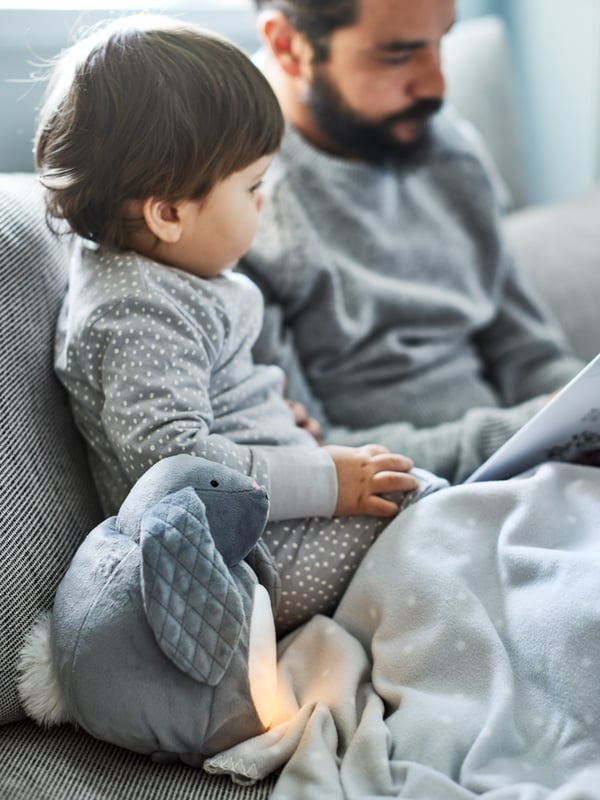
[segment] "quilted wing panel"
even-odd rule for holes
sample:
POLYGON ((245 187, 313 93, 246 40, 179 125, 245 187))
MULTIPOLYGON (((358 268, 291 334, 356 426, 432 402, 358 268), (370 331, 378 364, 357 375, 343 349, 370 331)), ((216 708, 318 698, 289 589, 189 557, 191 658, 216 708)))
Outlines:
POLYGON ((178 668, 197 681, 213 686, 220 682, 229 664, 245 622, 243 603, 237 586, 215 545, 209 528, 203 503, 191 487, 169 495, 146 512, 141 520, 140 541, 142 560, 142 595, 148 621, 161 650, 178 668))

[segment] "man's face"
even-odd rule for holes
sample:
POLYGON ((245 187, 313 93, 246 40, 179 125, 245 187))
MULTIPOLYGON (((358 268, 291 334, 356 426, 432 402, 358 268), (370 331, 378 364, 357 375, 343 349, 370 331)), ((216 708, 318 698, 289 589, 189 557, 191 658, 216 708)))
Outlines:
POLYGON ((444 81, 440 66, 440 46, 442 38, 455 21, 455 0, 359 0, 359 19, 353 26, 337 30, 330 39, 329 57, 326 62, 313 64, 312 77, 305 101, 315 123, 333 150, 341 154, 376 161, 390 158, 411 159, 426 144, 428 121, 443 103, 444 81))

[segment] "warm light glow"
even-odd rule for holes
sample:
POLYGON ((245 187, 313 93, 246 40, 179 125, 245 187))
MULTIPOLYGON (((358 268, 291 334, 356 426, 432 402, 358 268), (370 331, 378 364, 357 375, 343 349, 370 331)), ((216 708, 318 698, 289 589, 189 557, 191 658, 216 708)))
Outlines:
POLYGON ((257 585, 255 592, 253 609, 250 626, 248 672, 251 696, 260 720, 265 727, 269 727, 274 717, 277 697, 277 656, 275 627, 269 595, 263 585, 257 585))

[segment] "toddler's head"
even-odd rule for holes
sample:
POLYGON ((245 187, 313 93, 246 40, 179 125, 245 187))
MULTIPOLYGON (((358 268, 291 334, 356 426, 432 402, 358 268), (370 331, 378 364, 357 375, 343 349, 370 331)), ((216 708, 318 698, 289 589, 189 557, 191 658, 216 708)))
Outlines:
POLYGON ((166 17, 143 14, 109 22, 65 52, 57 62, 40 115, 35 143, 36 165, 47 194, 49 216, 65 220, 75 233, 98 244, 136 249, 167 263, 201 274, 213 274, 235 262, 250 244, 261 203, 257 185, 282 137, 283 121, 279 105, 267 81, 244 53, 226 40, 190 24, 166 17), (203 252, 199 263, 193 262, 199 249, 203 252))

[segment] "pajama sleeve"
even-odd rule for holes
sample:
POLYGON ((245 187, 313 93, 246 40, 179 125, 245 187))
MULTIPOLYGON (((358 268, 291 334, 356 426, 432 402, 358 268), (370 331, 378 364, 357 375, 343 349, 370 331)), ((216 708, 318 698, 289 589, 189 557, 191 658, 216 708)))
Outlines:
POLYGON ((337 481, 335 467, 328 453, 321 448, 298 445, 268 446, 241 443, 215 430, 210 386, 226 327, 214 308, 207 307, 204 324, 200 327, 180 309, 172 307, 165 298, 157 295, 143 298, 131 297, 103 310, 94 320, 89 333, 87 379, 99 389, 104 401, 99 413, 102 427, 125 473, 134 481, 159 458, 178 453, 186 453, 219 462, 253 477, 269 491, 272 520, 311 516, 332 516, 337 502, 337 481))

